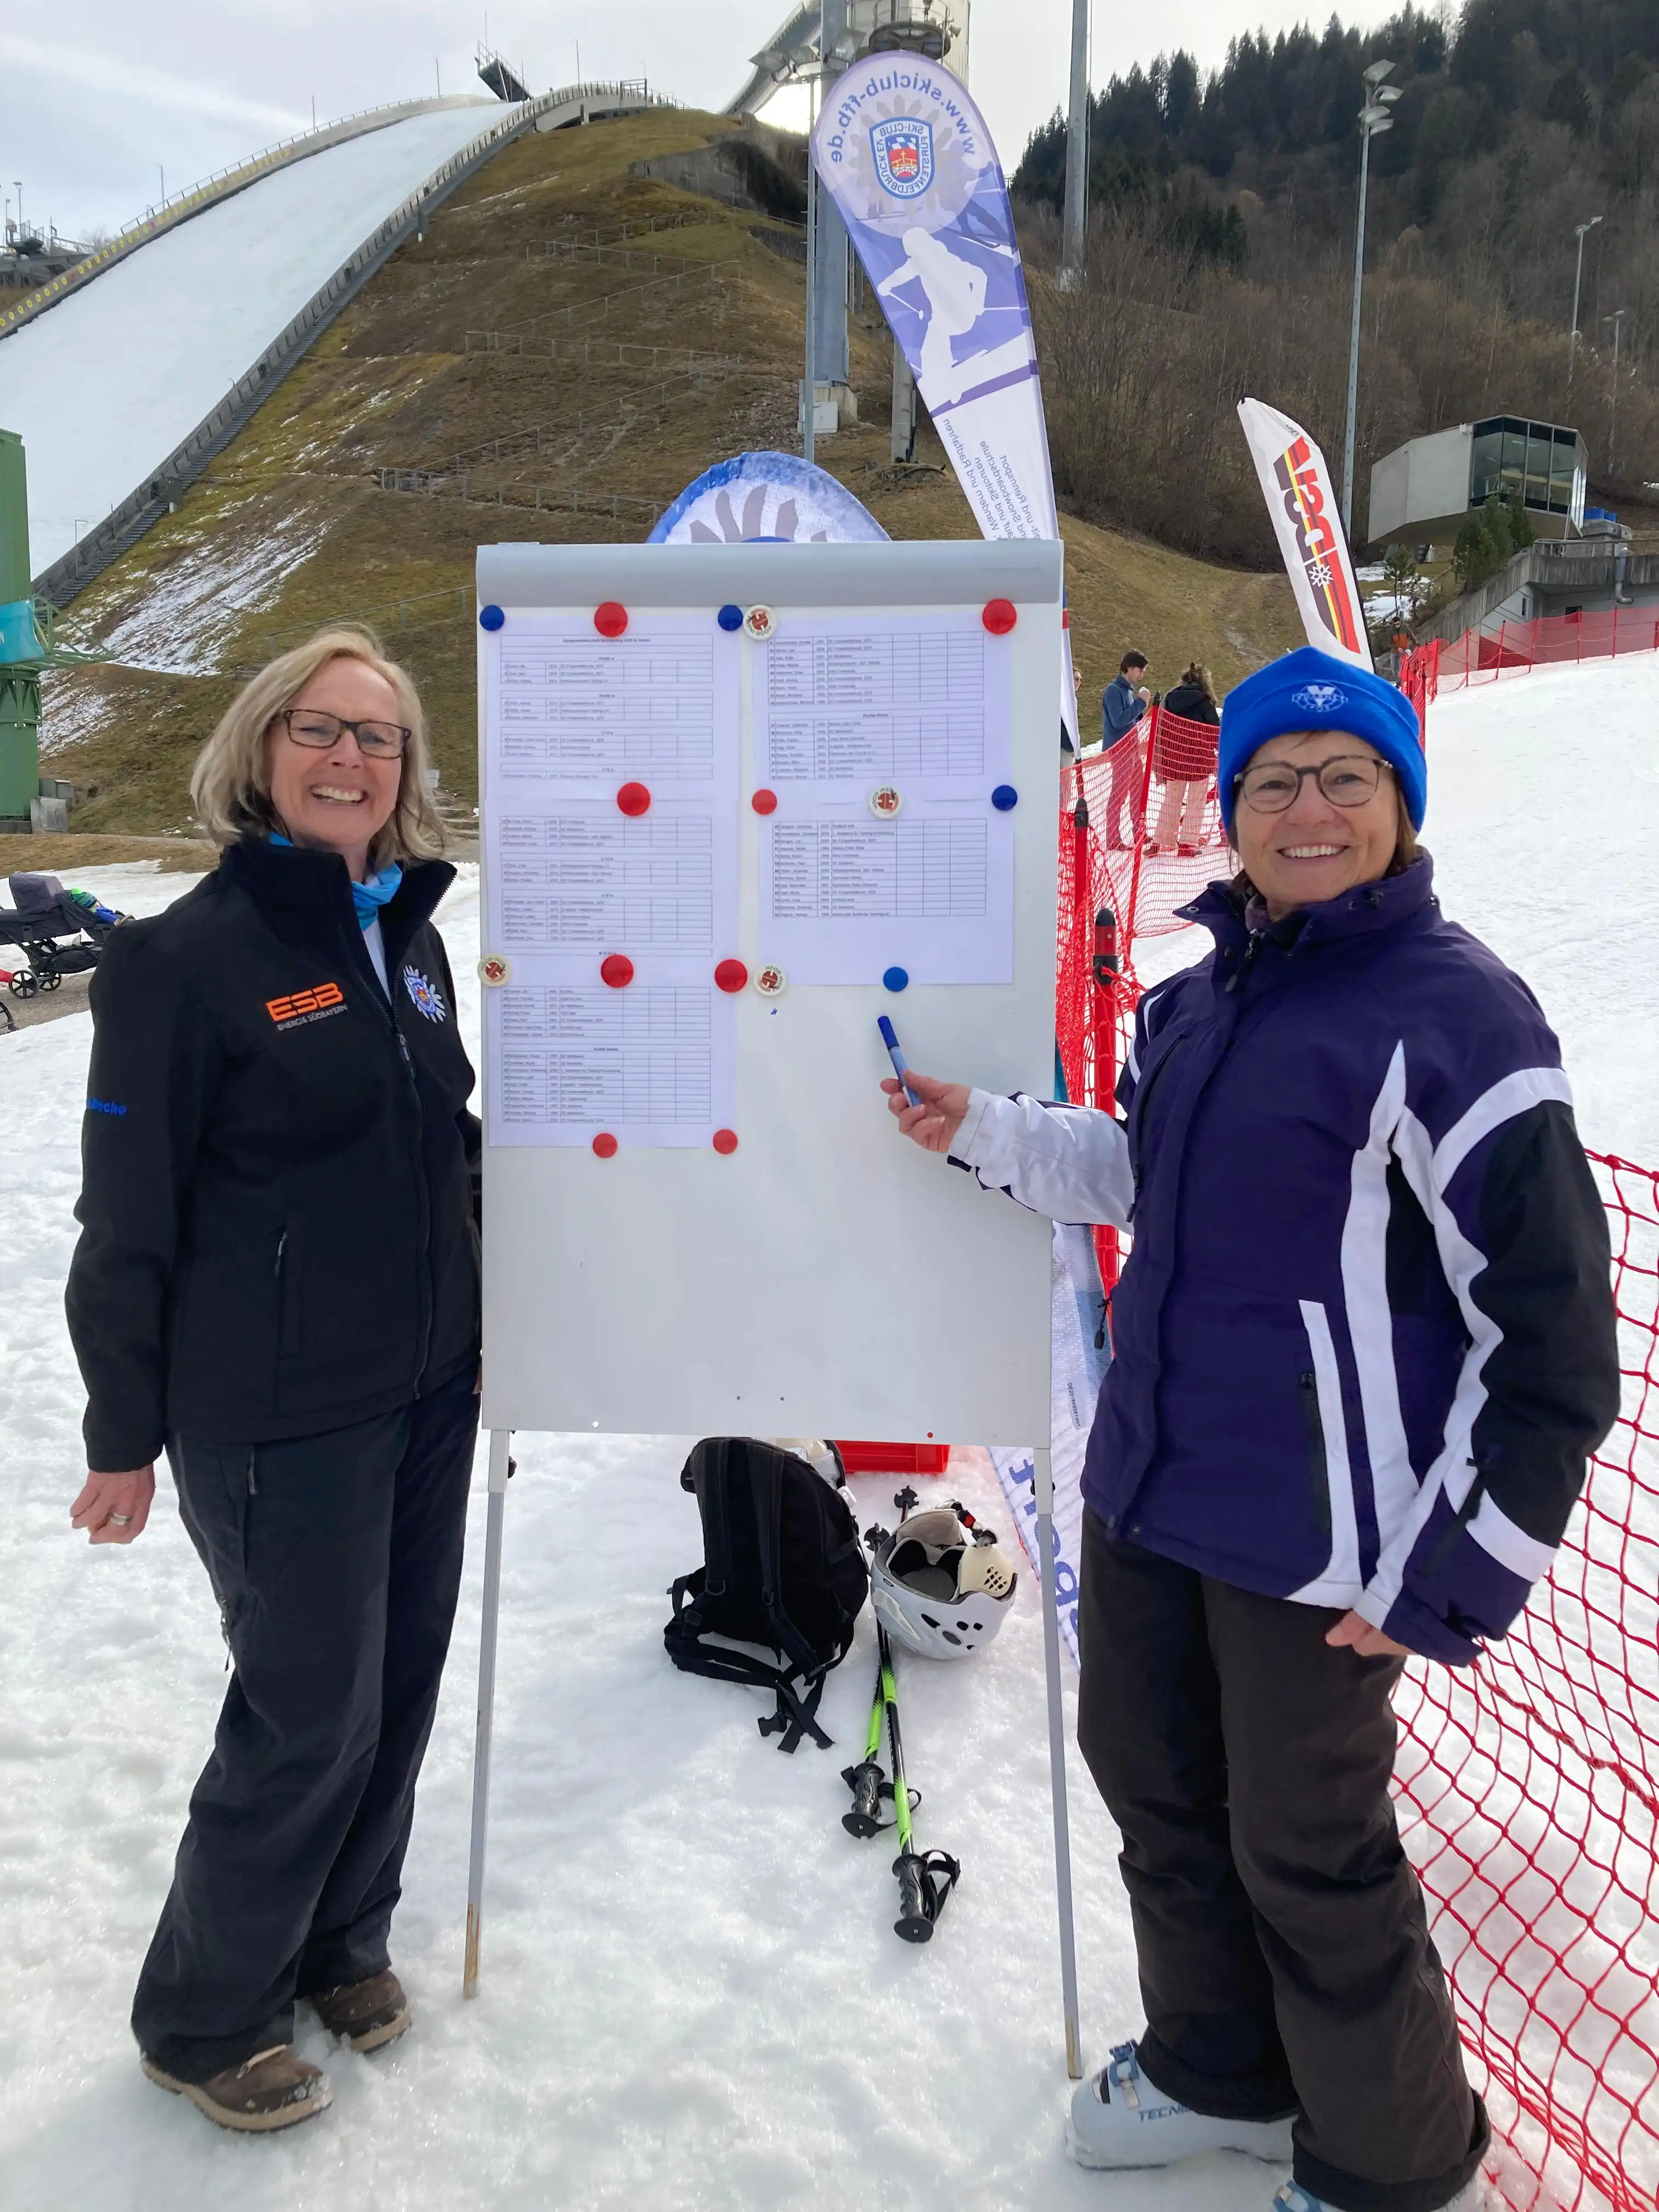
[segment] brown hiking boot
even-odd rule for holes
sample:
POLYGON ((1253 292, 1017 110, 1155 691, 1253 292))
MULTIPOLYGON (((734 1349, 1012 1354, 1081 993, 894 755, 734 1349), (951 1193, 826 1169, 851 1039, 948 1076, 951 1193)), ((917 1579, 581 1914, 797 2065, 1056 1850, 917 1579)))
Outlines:
POLYGON ((319 2114, 331 2103, 331 2092, 325 2075, 284 2045, 257 2053, 239 2065, 225 2069, 203 2083, 186 2082, 167 2073, 141 2053, 141 2066, 148 2078, 167 2091, 186 2097, 214 2122, 229 2130, 254 2132, 271 2131, 296 2125, 319 2114))
POLYGON ((358 1983, 312 1993, 311 2002, 321 2022, 330 2033, 344 2038, 352 2051, 362 2053, 378 2049, 401 2036, 412 2025, 412 2009, 395 1972, 389 1969, 358 1983))

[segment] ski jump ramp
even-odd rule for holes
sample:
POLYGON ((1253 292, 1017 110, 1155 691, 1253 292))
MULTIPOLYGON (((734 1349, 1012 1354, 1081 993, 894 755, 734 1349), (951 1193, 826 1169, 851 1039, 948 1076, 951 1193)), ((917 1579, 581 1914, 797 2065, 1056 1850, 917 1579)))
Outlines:
POLYGON ((27 453, 30 538, 37 589, 61 604, 145 528, 239 428, 283 372, 437 200, 518 133, 653 104, 645 87, 574 87, 512 106, 492 100, 442 102, 292 159, 151 239, 0 340, 0 424, 22 435, 27 453))

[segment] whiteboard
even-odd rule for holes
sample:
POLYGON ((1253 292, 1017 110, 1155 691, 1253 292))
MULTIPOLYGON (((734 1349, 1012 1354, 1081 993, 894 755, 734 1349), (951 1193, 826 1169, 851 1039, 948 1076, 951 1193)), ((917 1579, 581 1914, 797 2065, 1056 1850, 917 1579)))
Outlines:
MULTIPOLYGON (((1053 1082, 1061 546, 1028 539, 1000 543, 482 547, 477 556, 478 605, 503 610, 503 629, 479 634, 481 822, 492 819, 487 729, 501 641, 556 617, 589 625, 599 604, 711 621, 720 605, 769 607, 783 635, 791 617, 960 610, 1012 600, 1012 786, 1013 980, 1000 983, 790 984, 773 1000, 750 987, 726 1001, 736 1031, 734 1152, 700 1145, 626 1145, 608 1158, 583 1145, 489 1142, 497 1070, 483 1054, 484 1422, 491 1428, 569 1432, 807 1434, 1014 1444, 1047 1437, 1050 1408, 1050 1225, 898 1137, 877 1085, 890 1071, 876 1017, 890 1015, 911 1066, 992 1090, 1048 1095, 1053 1082)), ((760 902, 762 821, 746 803, 756 785, 753 641, 738 641, 738 954, 755 975, 769 958, 760 902)), ((487 939, 501 855, 484 836, 480 911, 487 939)))

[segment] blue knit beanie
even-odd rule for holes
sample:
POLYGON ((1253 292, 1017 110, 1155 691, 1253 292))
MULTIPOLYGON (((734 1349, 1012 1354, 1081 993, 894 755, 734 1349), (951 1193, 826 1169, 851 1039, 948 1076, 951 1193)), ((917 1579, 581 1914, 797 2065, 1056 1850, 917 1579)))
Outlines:
POLYGON ((1259 749, 1274 738, 1311 730, 1337 730, 1366 741, 1392 765, 1413 829, 1420 829, 1426 807, 1426 765, 1415 710, 1402 693, 1376 675, 1311 647, 1304 647, 1275 660, 1243 681, 1227 694, 1222 714, 1218 760, 1218 787, 1223 821, 1231 834, 1237 779, 1259 749))

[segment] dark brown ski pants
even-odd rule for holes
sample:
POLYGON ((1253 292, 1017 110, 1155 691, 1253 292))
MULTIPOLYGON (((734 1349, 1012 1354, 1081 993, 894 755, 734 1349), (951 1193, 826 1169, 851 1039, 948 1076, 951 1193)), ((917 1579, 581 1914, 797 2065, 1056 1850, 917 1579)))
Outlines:
POLYGON ((1402 1662, 1330 1647, 1323 1640, 1338 1612, 1244 1591, 1108 1535, 1097 1515, 1085 1510, 1080 1598, 1079 1745, 1124 1842, 1120 1864, 1130 1899, 1146 2027, 1137 2048, 1152 2084, 1206 2115, 1262 2119, 1295 2112, 1295 2179, 1340 2212, 1437 2212, 1474 2172, 1489 2136, 1484 2108, 1469 2087, 1442 1967, 1428 1933, 1422 1891, 1401 1846, 1389 1791, 1397 1733, 1389 1697, 1402 1662))

